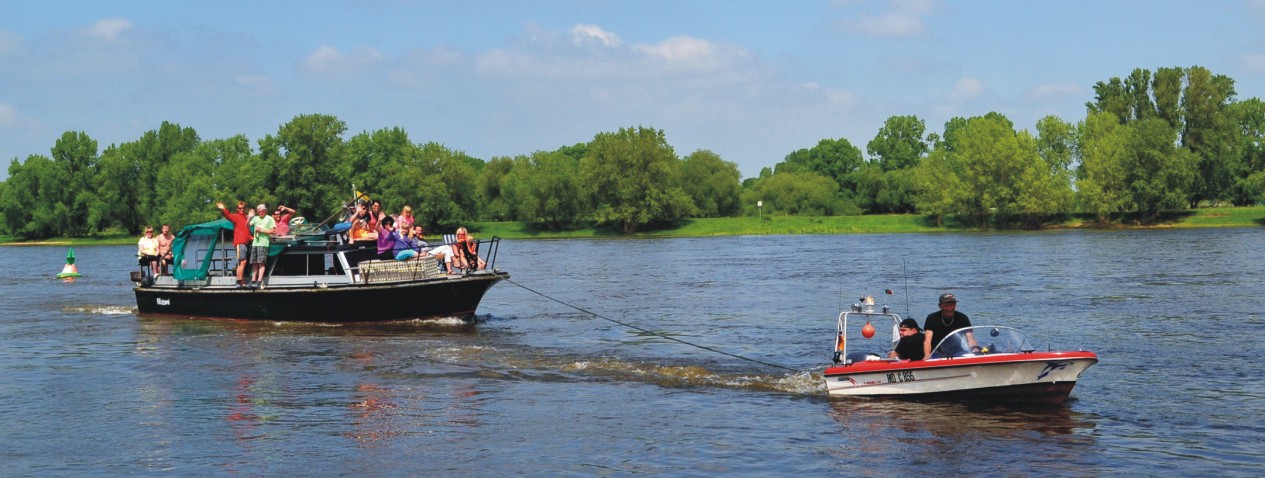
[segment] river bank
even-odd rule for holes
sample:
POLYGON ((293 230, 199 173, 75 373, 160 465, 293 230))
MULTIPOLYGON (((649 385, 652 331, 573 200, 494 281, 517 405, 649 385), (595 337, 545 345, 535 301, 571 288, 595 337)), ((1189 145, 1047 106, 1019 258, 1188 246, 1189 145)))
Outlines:
MULTIPOLYGON (((759 235, 897 233, 980 232, 978 228, 951 224, 937 226, 924 215, 900 214, 895 215, 831 216, 780 216, 717 218, 699 218, 684 220, 678 227, 640 232, 629 235, 590 227, 567 231, 547 231, 534 229, 528 222, 475 222, 469 227, 477 236, 486 237, 496 236, 506 239, 553 239, 626 237, 631 238, 700 237, 759 235)), ((1110 229, 1265 227, 1265 206, 1198 209, 1169 213, 1154 225, 1124 224, 1111 225, 1110 229)), ((134 244, 138 237, 126 234, 106 234, 82 238, 57 238, 38 241, 20 241, 11 236, 0 235, 0 245, 52 245, 65 246, 134 244)), ((1066 229, 1099 228, 1089 217, 1075 216, 1063 222, 1046 226, 1052 230, 1066 229)), ((438 241, 439 237, 429 237, 431 241, 438 241)))

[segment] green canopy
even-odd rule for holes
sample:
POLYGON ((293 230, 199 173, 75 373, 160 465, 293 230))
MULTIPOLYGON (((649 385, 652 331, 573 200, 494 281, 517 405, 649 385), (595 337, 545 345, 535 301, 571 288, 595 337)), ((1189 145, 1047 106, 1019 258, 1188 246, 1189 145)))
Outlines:
MULTIPOLYGON (((224 218, 214 221, 186 226, 178 233, 172 243, 173 255, 173 277, 177 280, 201 280, 207 277, 214 255, 223 249, 218 245, 222 238, 230 239, 234 228, 232 223, 224 218)), ((274 244, 269 249, 269 256, 275 256, 283 250, 286 246, 274 244)))
POLYGON ((230 235, 234 225, 225 218, 209 222, 185 226, 176 236, 172 243, 173 257, 173 277, 178 280, 196 280, 205 279, 212 263, 211 259, 217 250, 222 231, 227 231, 230 235))

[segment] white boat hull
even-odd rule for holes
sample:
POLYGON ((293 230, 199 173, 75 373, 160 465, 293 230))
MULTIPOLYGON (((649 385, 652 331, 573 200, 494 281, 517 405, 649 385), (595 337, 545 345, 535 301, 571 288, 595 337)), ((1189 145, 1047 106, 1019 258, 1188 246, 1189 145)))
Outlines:
POLYGON ((831 367, 824 372, 829 395, 836 396, 925 398, 930 399, 982 399, 1059 404, 1065 401, 1082 373, 1097 362, 1097 356, 1091 352, 1054 352, 997 354, 967 357, 945 358, 920 361, 867 361, 831 367))

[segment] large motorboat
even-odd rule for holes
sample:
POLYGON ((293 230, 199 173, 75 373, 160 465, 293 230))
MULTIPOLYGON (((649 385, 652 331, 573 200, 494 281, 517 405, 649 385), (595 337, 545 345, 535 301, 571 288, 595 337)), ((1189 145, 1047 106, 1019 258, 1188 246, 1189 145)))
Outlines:
POLYGON ((435 257, 426 256, 403 260, 376 260, 376 245, 360 246, 344 243, 337 232, 325 228, 297 227, 294 236, 279 238, 271 245, 262 288, 245 288, 238 285, 235 274, 236 259, 231 242, 232 223, 223 219, 184 227, 173 240, 173 261, 171 275, 150 276, 143 271, 131 273, 138 310, 142 314, 207 318, 323 322, 376 322, 412 319, 449 318, 471 319, 488 288, 509 275, 494 267, 500 238, 479 241, 480 256, 486 263, 486 268, 455 275, 445 274, 435 257))
POLYGON ((892 397, 937 400, 993 401, 1059 405, 1065 402, 1081 375, 1099 360, 1091 351, 1037 351, 1024 333, 1012 327, 998 326, 975 326, 955 330, 946 336, 928 358, 914 361, 888 357, 888 353, 899 339, 898 325, 903 320, 886 306, 876 310, 873 297, 868 296, 838 316, 833 365, 825 369, 824 375, 829 395, 857 397, 892 397), (873 321, 882 326, 888 319, 892 321, 892 343, 876 353, 849 350, 848 337, 849 325, 856 329, 863 320, 868 327, 862 327, 862 334, 874 335, 873 321))

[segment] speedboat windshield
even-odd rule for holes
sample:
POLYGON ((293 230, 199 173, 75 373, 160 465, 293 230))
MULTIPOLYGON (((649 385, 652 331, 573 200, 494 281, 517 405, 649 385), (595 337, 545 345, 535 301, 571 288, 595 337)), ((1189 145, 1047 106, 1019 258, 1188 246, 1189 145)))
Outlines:
POLYGON ((988 354, 1017 353, 1030 352, 1034 350, 1026 335, 1017 329, 1011 327, 997 326, 974 326, 956 330, 947 335, 932 354, 932 358, 958 357, 988 354))

